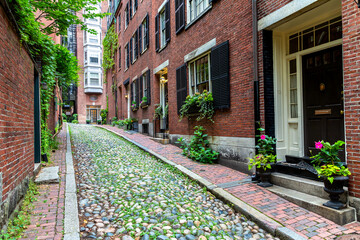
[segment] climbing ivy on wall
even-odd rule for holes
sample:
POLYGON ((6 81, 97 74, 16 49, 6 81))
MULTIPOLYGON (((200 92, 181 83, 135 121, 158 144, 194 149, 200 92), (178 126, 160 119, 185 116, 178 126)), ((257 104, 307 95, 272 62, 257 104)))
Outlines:
POLYGON ((115 63, 114 59, 116 50, 118 49, 118 36, 115 31, 114 26, 113 24, 108 30, 105 37, 103 41, 103 61, 102 66, 105 72, 113 67, 115 63))
POLYGON ((55 44, 49 36, 42 32, 41 28, 42 24, 36 20, 35 15, 36 8, 27 0, 9 0, 11 10, 19 27, 22 42, 26 43, 29 47, 30 53, 34 58, 34 59, 41 60, 41 82, 47 84, 47 89, 41 89, 41 153, 47 153, 50 151, 51 141, 53 141, 50 130, 47 125, 47 121, 49 114, 50 106, 50 102, 53 96, 54 88, 56 84, 56 78, 60 87, 68 86, 71 83, 78 83, 78 73, 79 69, 76 57, 71 54, 65 47, 55 44))

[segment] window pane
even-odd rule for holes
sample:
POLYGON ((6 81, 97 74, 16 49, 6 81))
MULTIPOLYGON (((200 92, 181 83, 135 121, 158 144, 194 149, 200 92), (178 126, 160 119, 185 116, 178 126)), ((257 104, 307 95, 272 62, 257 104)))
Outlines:
POLYGON ((315 40, 316 46, 326 43, 329 41, 329 37, 328 26, 327 26, 325 27, 324 27, 315 31, 315 40))
POLYGON ((296 60, 294 59, 290 61, 290 74, 296 73, 296 60))
POLYGON ((297 37, 293 39, 290 39, 289 44, 289 51, 290 55, 292 53, 298 52, 299 48, 298 50, 299 41, 298 43, 298 39, 297 37))
POLYGON ((296 89, 297 87, 297 78, 296 74, 292 75, 290 77, 290 89, 296 89))
POLYGON ((304 34, 303 37, 303 48, 304 50, 309 48, 314 47, 314 39, 313 32, 309 32, 311 33, 304 34))
POLYGON ((97 65, 98 61, 98 57, 90 57, 90 62, 92 63, 96 63, 97 65))
POLYGON ((342 38, 342 23, 341 21, 336 23, 335 23, 331 25, 330 26, 330 41, 332 41, 342 38))

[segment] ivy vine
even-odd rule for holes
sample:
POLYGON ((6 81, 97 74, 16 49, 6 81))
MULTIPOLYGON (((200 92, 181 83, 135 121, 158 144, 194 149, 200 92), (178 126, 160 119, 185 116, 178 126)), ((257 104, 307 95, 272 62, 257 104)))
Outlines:
POLYGON ((118 36, 116 32, 115 33, 114 25, 112 25, 108 30, 105 37, 103 41, 103 61, 102 66, 105 72, 110 69, 115 65, 114 56, 115 58, 115 53, 119 46, 118 43, 118 36))

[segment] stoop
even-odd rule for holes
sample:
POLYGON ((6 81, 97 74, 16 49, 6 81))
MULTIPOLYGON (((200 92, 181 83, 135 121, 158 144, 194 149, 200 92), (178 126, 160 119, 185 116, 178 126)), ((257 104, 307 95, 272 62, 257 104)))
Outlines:
MULTIPOLYGON (((354 208, 350 207, 341 210, 337 210, 323 206, 323 204, 329 200, 328 195, 323 189, 323 183, 316 181, 293 176, 280 173, 272 173, 271 181, 275 185, 266 189, 308 210, 318 214, 340 225, 344 225, 348 223, 352 222, 356 220, 356 212, 354 208)), ((345 203, 347 202, 347 190, 345 187, 345 192, 340 200, 345 203)))

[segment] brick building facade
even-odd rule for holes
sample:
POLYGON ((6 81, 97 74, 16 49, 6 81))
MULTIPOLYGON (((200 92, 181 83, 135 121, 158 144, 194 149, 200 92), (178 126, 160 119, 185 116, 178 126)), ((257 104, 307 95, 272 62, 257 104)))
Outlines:
POLYGON ((109 24, 114 24, 119 35, 119 48, 116 55, 116 71, 107 73, 107 81, 116 84, 115 92, 108 86, 107 91, 109 99, 109 116, 122 119, 131 117, 138 119, 138 131, 155 137, 160 131, 159 121, 154 120, 155 104, 168 105, 168 123, 167 130, 172 143, 180 136, 187 137, 192 134, 194 125, 203 125, 207 130, 213 147, 221 153, 221 162, 246 172, 247 158, 254 153, 257 122, 262 122, 267 134, 277 138, 276 152, 281 161, 295 160, 300 161, 308 159, 315 141, 322 140, 329 141, 344 140, 347 145, 342 157, 352 172, 349 183, 350 203, 358 209, 360 205, 359 150, 359 61, 360 52, 358 46, 360 11, 353 0, 340 1, 304 0, 212 1, 143 1, 129 0, 109 2, 113 9, 109 24), (215 107, 219 101, 222 108, 215 110, 214 123, 184 119, 179 123, 178 106, 185 96, 198 91, 202 83, 194 87, 191 80, 197 81, 191 66, 197 67, 204 63, 209 71, 207 88, 213 93, 215 107), (147 96, 148 103, 142 108, 140 104, 143 96, 147 96), (136 110, 131 109, 133 101, 136 110))
POLYGON ((40 162, 40 95, 39 90, 40 84, 39 79, 35 65, 26 47, 20 41, 20 35, 15 23, 8 9, 8 4, 4 1, 0 1, 0 59, 2 59, 0 65, 0 228, 2 228, 20 200, 26 192, 29 180, 33 175, 35 161, 40 162))
MULTIPOLYGON (((105 84, 103 77, 101 63, 102 65, 102 39, 104 38, 106 31, 106 19, 94 18, 96 19, 86 19, 85 22, 88 28, 95 30, 97 34, 92 34, 84 31, 77 27, 76 31, 76 42, 77 46, 76 49, 77 53, 76 54, 81 70, 79 74, 79 82, 77 90, 76 103, 77 104, 76 109, 78 116, 79 123, 84 123, 87 121, 94 123, 101 119, 100 114, 101 109, 106 109, 106 94, 104 94, 105 84)), ((97 11, 106 12, 107 10, 107 1, 102 1, 97 7, 97 11)), ((82 11, 76 14, 82 19, 82 11)))

